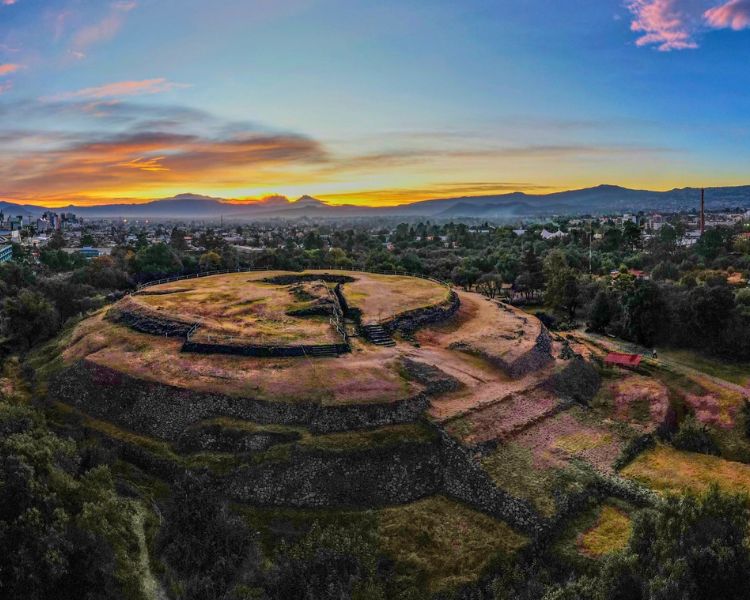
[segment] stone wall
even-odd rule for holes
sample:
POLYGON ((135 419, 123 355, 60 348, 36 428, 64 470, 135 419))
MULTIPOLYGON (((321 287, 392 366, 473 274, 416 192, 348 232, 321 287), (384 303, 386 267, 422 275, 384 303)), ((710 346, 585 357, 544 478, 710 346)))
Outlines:
POLYGON ((429 324, 438 323, 447 320, 457 312, 460 306, 460 299, 458 295, 455 291, 451 290, 448 299, 437 305, 429 307, 420 308, 403 312, 380 324, 390 333, 397 331, 411 333, 419 328, 429 324))
POLYGON ((181 349, 182 352, 205 354, 221 354, 254 357, 298 357, 309 356, 321 351, 325 351, 330 354, 344 354, 352 351, 347 343, 289 346, 278 346, 243 344, 226 344, 190 341, 184 343, 181 349))
POLYGON ((294 431, 287 432, 257 431, 227 427, 219 424, 212 423, 190 427, 183 431, 178 440, 176 446, 177 450, 181 452, 226 452, 237 453, 260 452, 264 451, 275 445, 298 441, 301 437, 299 433, 294 431))
POLYGON ((547 329, 540 322, 540 331, 533 346, 528 350, 512 360, 507 360, 496 355, 488 353, 468 343, 460 341, 450 344, 449 349, 457 350, 480 357, 504 371, 511 378, 518 379, 549 364, 554 360, 551 353, 552 341, 547 329))
POLYGON ((127 299, 109 309, 105 317, 112 322, 123 324, 138 332, 160 336, 185 338, 194 324, 189 322, 166 318, 152 311, 149 311, 142 307, 137 306, 131 301, 127 299))
POLYGON ((441 492, 440 446, 436 443, 409 443, 405 441, 397 445, 353 451, 327 451, 295 447, 288 459, 241 467, 233 473, 227 484, 228 494, 236 500, 264 506, 325 507, 377 507, 411 502, 441 492))
POLYGON ((352 277, 327 273, 317 273, 309 274, 294 274, 274 276, 263 279, 264 282, 279 285, 290 285, 303 282, 323 281, 327 283, 335 283, 339 284, 356 282, 356 279, 352 277))
POLYGON ((443 432, 441 436, 442 442, 441 448, 443 479, 443 493, 489 515, 504 521, 519 530, 533 536, 538 535, 544 528, 543 522, 530 503, 512 496, 500 489, 490 477, 472 457, 469 451, 443 432))
POLYGON ((51 398, 73 406, 92 416, 112 422, 122 427, 166 440, 176 440, 186 428, 203 420, 220 416, 232 417, 265 424, 302 425, 315 432, 330 432, 369 428, 416 421, 429 406, 429 400, 422 394, 406 399, 384 404, 327 406, 311 403, 288 401, 275 402, 194 391, 138 379, 83 359, 55 376, 49 381, 48 392, 51 398))

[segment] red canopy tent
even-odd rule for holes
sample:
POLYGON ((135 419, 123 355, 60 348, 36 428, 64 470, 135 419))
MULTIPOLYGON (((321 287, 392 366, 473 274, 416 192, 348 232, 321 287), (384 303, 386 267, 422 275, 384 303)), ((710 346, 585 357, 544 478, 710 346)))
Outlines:
POLYGON ((636 368, 641 364, 642 356, 638 354, 613 353, 608 354, 604 361, 606 366, 618 366, 626 368, 636 368))

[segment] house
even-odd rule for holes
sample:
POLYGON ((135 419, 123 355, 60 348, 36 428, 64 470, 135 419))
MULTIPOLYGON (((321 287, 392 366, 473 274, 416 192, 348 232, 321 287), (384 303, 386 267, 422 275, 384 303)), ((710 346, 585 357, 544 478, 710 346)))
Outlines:
MULTIPOLYGON (((627 273, 633 277, 638 280, 647 280, 651 278, 648 273, 644 271, 636 269, 632 269, 628 269, 627 273)), ((614 270, 610 272, 610 274, 612 279, 618 279, 622 274, 622 272, 618 270, 614 270)))
POLYGON ((612 352, 608 354, 604 361, 606 366, 617 366, 623 368, 634 369, 639 367, 642 359, 641 355, 637 354, 628 354, 612 352))
POLYGON ((557 238, 562 238, 568 235, 559 230, 556 232, 550 232, 543 228, 541 235, 542 239, 547 240, 557 238))

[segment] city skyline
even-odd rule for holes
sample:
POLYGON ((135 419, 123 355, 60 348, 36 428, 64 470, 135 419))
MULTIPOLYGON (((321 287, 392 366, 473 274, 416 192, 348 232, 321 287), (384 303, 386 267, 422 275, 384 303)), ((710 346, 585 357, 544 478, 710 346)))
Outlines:
POLYGON ((333 203, 388 205, 429 198, 512 192, 545 193, 606 183, 644 189, 746 184, 750 150, 749 73, 745 64, 750 35, 750 3, 746 0, 639 0, 540 6, 519 0, 454 2, 356 2, 301 0, 237 2, 162 1, 4 0, 0 4, 0 200, 54 206, 146 201, 188 192, 241 200, 280 194, 291 197, 309 194, 333 203))

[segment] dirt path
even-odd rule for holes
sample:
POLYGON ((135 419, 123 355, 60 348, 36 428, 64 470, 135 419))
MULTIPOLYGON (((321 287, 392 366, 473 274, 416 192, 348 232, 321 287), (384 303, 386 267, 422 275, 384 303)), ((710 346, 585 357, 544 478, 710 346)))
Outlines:
POLYGON ((511 379, 502 369, 486 360, 447 348, 454 342, 480 339, 489 340, 497 346, 498 353, 505 351, 511 353, 527 351, 533 347, 541 327, 534 317, 530 316, 515 308, 504 308, 476 293, 458 291, 461 302, 461 307, 455 318, 446 323, 424 329, 416 336, 422 346, 404 353, 411 359, 434 365, 463 384, 463 389, 433 399, 429 414, 434 418, 442 422, 454 419, 468 412, 482 410, 501 402, 510 395, 533 387, 543 380, 554 368, 553 364, 517 379, 511 379), (514 338, 520 330, 523 336, 514 338))

